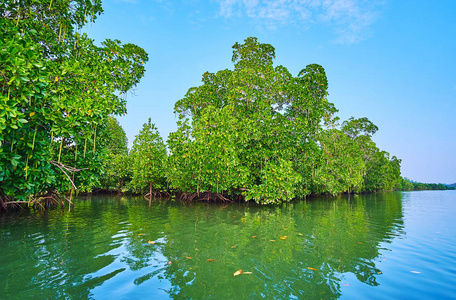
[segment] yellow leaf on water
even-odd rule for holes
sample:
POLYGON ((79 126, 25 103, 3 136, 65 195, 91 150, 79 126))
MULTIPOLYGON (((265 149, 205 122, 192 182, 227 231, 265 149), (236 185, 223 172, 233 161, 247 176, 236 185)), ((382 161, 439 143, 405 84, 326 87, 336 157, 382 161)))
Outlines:
POLYGON ((303 234, 302 233, 298 233, 298 235, 303 236, 303 234))
POLYGON ((270 240, 268 241, 274 242, 277 240, 270 240))
POLYGON ((252 238, 256 238, 258 236, 252 236, 252 238))
POLYGON ((241 274, 242 274, 242 270, 240 270, 236 271, 233 275, 233 276, 237 276, 241 274))
POLYGON ((241 274, 252 274, 252 272, 244 272, 241 274))
POLYGON ((149 244, 155 244, 155 241, 148 241, 149 244))
POLYGON ((230 247, 233 248, 238 247, 235 245, 233 246, 230 247))
POLYGON ((188 256, 184 256, 188 259, 192 259, 192 258, 188 256))
POLYGON ((279 238, 283 240, 287 239, 287 236, 283 236, 279 237, 279 238))
POLYGON ((144 235, 141 233, 139 234, 137 235, 139 236, 144 235))
POLYGON ((319 270, 311 267, 307 267, 307 269, 315 271, 317 271, 319 270))
POLYGON ((205 259, 209 262, 214 262, 215 260, 215 262, 218 260, 212 259, 205 259))

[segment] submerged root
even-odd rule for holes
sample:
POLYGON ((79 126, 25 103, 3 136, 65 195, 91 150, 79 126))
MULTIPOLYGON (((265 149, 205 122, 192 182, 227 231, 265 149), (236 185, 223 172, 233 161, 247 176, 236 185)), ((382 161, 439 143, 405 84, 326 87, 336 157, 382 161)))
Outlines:
POLYGON ((207 191, 206 192, 198 193, 197 192, 191 193, 183 193, 180 195, 179 200, 184 201, 192 202, 195 201, 218 202, 219 202, 228 203, 226 202, 232 203, 237 200, 238 201, 243 199, 242 195, 238 195, 230 196, 226 194, 215 193, 207 191))
POLYGON ((150 192, 146 194, 143 196, 145 200, 150 200, 152 198, 167 198, 171 197, 171 194, 166 191, 153 191, 152 194, 150 192))
POLYGON ((49 192, 43 195, 31 196, 29 197, 28 201, 17 201, 11 200, 2 193, 0 197, 0 211, 7 211, 9 207, 16 209, 23 209, 24 207, 42 210, 45 210, 49 208, 56 207, 65 208, 65 204, 67 201, 69 208, 73 204, 71 200, 64 196, 59 195, 54 192, 49 192))

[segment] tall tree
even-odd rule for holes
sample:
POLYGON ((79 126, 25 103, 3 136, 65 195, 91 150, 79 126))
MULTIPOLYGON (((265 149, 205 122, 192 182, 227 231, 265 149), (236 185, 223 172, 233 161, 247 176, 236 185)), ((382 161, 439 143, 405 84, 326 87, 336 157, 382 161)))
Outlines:
POLYGON ((131 183, 134 188, 142 192, 146 190, 150 191, 148 192, 149 200, 155 192, 155 190, 160 190, 166 188, 165 169, 167 159, 166 148, 164 143, 155 126, 149 118, 147 123, 143 124, 142 128, 138 135, 136 135, 130 154, 132 163, 132 181, 131 183))
POLYGON ((321 133, 319 137, 322 154, 322 161, 318 164, 313 181, 312 191, 319 194, 324 193, 335 195, 340 193, 347 192, 360 191, 363 183, 363 177, 365 170, 365 165, 362 159, 362 152, 358 144, 343 132, 337 129, 330 129, 321 133))
POLYGON ((106 154, 103 160, 103 169, 102 186, 107 190, 114 189, 118 191, 118 193, 122 193, 122 189, 125 185, 125 181, 128 180, 131 174, 130 160, 128 154, 128 145, 127 147, 128 140, 125 132, 116 118, 110 116, 107 120, 106 130, 105 130, 104 134, 106 138, 106 154))
POLYGON ((172 186, 185 192, 208 192, 217 194, 242 195, 247 200, 251 199, 263 203, 269 203, 292 200, 305 184, 307 177, 300 163, 304 162, 309 149, 315 146, 314 136, 321 130, 321 123, 335 112, 334 106, 327 101, 327 80, 323 68, 318 65, 309 65, 294 78, 283 65, 274 67, 275 50, 271 45, 259 43, 256 38, 246 38, 243 44, 236 43, 233 47, 233 56, 234 70, 223 70, 216 73, 203 73, 203 85, 189 89, 185 97, 176 103, 175 110, 179 114, 178 130, 170 135, 168 142, 170 149, 170 178, 172 186))
POLYGON ((390 159, 389 153, 385 151, 381 151, 371 139, 378 129, 379 128, 366 118, 353 119, 353 117, 342 123, 342 129, 349 137, 357 143, 363 154, 363 159, 365 166, 363 190, 371 191, 393 190, 396 185, 401 182, 400 169, 400 164, 401 160, 394 156, 390 159))

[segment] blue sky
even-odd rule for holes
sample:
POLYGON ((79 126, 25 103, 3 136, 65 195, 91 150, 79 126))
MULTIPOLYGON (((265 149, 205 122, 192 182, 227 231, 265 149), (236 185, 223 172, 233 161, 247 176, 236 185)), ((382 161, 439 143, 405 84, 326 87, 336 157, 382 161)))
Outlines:
POLYGON ((454 183, 456 179, 456 0, 425 1, 421 0, 280 0, 272 1, 250 0, 187 0, 177 1, 155 0, 104 0, 103 5, 105 12, 94 24, 84 30, 98 42, 108 38, 139 45, 149 53, 145 76, 132 94, 128 95, 128 115, 118 119, 128 136, 130 146, 143 124, 150 117, 166 141, 169 133, 176 130, 176 119, 173 113, 174 103, 183 97, 189 88, 200 85, 204 71, 214 72, 231 67, 232 45, 251 36, 257 37, 259 42, 272 44, 276 50, 275 65, 284 65, 294 76, 308 64, 317 63, 325 68, 329 82, 329 99, 339 110, 338 116, 342 119, 367 117, 380 128, 373 139, 380 148, 402 159, 402 176, 421 182, 454 183))

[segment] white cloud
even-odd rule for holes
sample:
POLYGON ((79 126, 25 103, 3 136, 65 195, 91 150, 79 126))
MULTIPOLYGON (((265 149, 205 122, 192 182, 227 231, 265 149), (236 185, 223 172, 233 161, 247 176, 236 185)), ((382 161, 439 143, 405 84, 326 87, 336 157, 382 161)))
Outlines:
POLYGON ((369 28, 378 18, 382 8, 388 0, 218 0, 220 7, 220 15, 225 17, 240 16, 244 15, 256 21, 269 27, 273 26, 293 23, 306 26, 313 24, 324 24, 333 27, 338 36, 337 41, 343 43, 353 43, 363 39, 369 34, 369 28))

